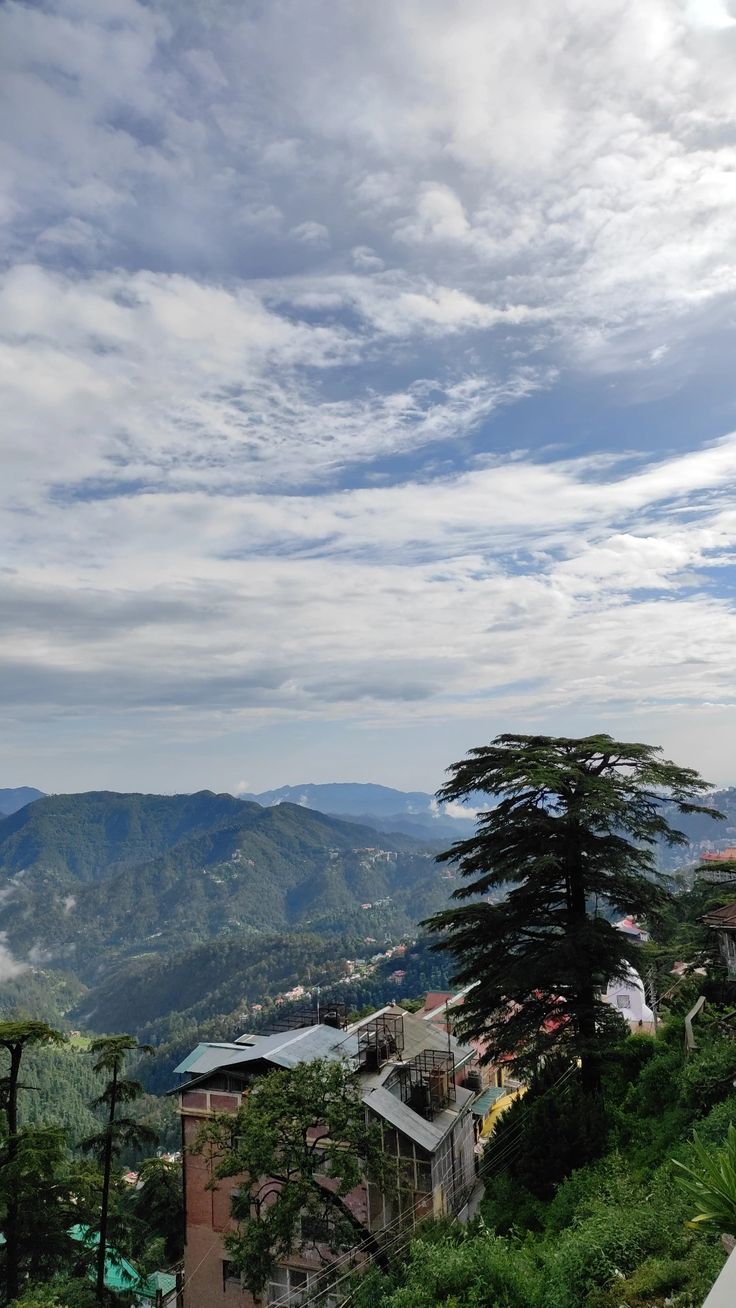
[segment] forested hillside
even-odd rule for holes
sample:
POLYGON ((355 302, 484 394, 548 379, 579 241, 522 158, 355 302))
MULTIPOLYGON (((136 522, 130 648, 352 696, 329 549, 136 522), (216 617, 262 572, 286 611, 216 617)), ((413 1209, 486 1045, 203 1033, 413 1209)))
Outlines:
POLYGON ((3 880, 0 925, 15 956, 66 968, 88 983, 100 979, 111 965, 139 953, 164 954, 225 934, 305 928, 331 931, 355 927, 365 913, 365 935, 376 922, 361 905, 380 901, 382 927, 400 933, 433 909, 447 891, 428 849, 402 835, 378 838, 375 832, 288 804, 269 809, 206 792, 193 796, 172 797, 98 794, 49 797, 0 822, 0 868, 3 880))
MULTIPOLYGON (((419 920, 447 902, 452 884, 436 865, 434 848, 402 835, 389 837, 290 803, 268 808, 210 792, 176 797, 97 793, 43 798, 0 822, 0 927, 12 955, 24 968, 0 983, 0 1009, 93 1033, 127 1029, 159 1047, 155 1059, 140 1072, 157 1090, 168 1088, 173 1065, 199 1037, 231 1038, 267 1018, 275 1000, 295 987, 332 989, 352 1007, 419 990, 387 982, 396 961, 381 974, 365 963, 349 980, 346 960, 364 959, 414 933, 419 920)), ((447 969, 436 960, 430 975, 443 979, 447 969)))

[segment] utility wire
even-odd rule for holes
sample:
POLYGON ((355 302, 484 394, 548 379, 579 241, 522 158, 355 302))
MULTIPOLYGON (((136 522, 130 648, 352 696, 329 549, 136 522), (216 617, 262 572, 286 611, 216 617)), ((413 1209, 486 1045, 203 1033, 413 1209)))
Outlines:
MULTIPOLYGON (((414 1225, 395 1234, 391 1240, 382 1243, 381 1238, 408 1220, 426 1200, 425 1193, 412 1206, 376 1233, 370 1233, 365 1239, 332 1262, 316 1276, 309 1287, 310 1297, 302 1301, 302 1308, 306 1308, 324 1294, 330 1292, 355 1272, 354 1267, 337 1280, 319 1289, 315 1294, 311 1293, 317 1283, 330 1275, 355 1256, 365 1252, 367 1246, 375 1242, 381 1243, 380 1255, 384 1255, 393 1248, 392 1258, 402 1251, 394 1248, 403 1239, 403 1247, 407 1247, 414 1235, 414 1225)), ((531 1107, 521 1116, 511 1139, 505 1142, 502 1151, 492 1162, 496 1165, 505 1162, 516 1150, 523 1132, 523 1125, 531 1111, 531 1107)), ((545 1097, 568 1080, 577 1068, 573 1063, 539 1098, 545 1097)), ((187 1287, 208 1257, 215 1251, 220 1242, 215 1242, 205 1254, 182 1286, 182 1292, 187 1287)), ((272 1302, 269 1308, 283 1308, 291 1302, 291 1292, 287 1290, 287 1294, 272 1302)), ((476 1179, 461 1193, 462 1202, 458 1205, 458 1211, 462 1210, 476 1184, 476 1179)), ((374 1263, 378 1254, 366 1253, 365 1258, 368 1263, 374 1263)), ((351 1292, 344 1304, 349 1303, 355 1292, 351 1292)), ((337 1308, 345 1308, 342 1303, 337 1308)))

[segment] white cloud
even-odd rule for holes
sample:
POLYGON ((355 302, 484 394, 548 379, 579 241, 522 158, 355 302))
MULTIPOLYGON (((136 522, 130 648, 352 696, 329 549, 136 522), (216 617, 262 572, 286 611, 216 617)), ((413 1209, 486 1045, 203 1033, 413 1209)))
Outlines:
POLYGON ((7 945, 7 932, 0 932, 0 983, 12 979, 26 971, 28 965, 20 961, 15 958, 7 945))
POLYGON ((8 729, 105 713, 154 716, 166 735, 296 719, 397 723, 583 710, 684 713, 688 704, 733 704, 734 608, 724 578, 736 552, 736 442, 723 407, 672 421, 671 447, 657 453, 644 417, 626 404, 651 377, 667 396, 698 359, 709 361, 733 328, 736 174, 733 16, 718 0, 501 2, 414 0, 386 7, 278 0, 252 10, 219 0, 202 9, 134 0, 10 3, 0 9, 8 193, 2 205, 8 267, 0 289, 0 353, 8 491, 0 522, 10 564, 0 577, 6 635, 0 654, 8 729), (553 403, 577 385, 581 407, 553 403), (600 396, 611 400, 597 432, 600 396))
POLYGON ((328 228, 322 223, 311 221, 305 221, 292 228, 289 234, 295 239, 308 246, 319 248, 327 247, 330 242, 330 236, 328 228))

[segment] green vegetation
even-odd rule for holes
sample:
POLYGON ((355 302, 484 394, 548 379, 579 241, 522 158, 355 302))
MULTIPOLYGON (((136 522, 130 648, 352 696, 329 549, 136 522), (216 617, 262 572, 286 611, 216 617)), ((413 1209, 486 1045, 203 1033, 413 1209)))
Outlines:
POLYGON ((109 1074, 109 1079, 95 1102, 96 1106, 107 1109, 107 1120, 102 1130, 81 1143, 80 1148, 94 1154, 102 1170, 101 1201, 97 1266, 96 1291, 97 1303, 103 1303, 105 1291, 105 1267, 107 1251, 107 1235, 113 1160, 120 1157, 125 1148, 155 1146, 157 1138, 154 1132, 133 1118, 118 1115, 118 1106, 132 1103, 141 1097, 143 1088, 140 1082, 123 1076, 125 1063, 132 1052, 138 1052, 140 1048, 135 1038, 125 1034, 98 1038, 91 1043, 91 1051, 95 1058, 94 1071, 98 1074, 109 1074))
POLYGON ((693 1198, 678 1181, 679 1162, 698 1171, 727 1137, 729 1121, 736 1121, 736 1042, 722 1040, 714 1013, 702 1036, 702 1048, 686 1057, 681 1023, 672 1016, 659 1043, 646 1036, 631 1036, 609 1052, 601 1067, 603 1099, 592 1106, 574 1073, 561 1082, 550 1068, 504 1116, 484 1159, 485 1198, 478 1217, 466 1229, 453 1224, 430 1225, 400 1247, 388 1272, 374 1269, 356 1291, 355 1308, 538 1308, 657 1308, 700 1308, 726 1257, 718 1235, 692 1229, 693 1198), (730 1069, 730 1077, 720 1079, 720 1095, 707 1106, 694 1090, 704 1080, 712 1084, 714 1061, 730 1069), (695 1129, 701 1142, 701 1151, 692 1139, 695 1129))
POLYGON ((728 1234, 736 1231, 736 1126, 730 1122, 725 1146, 717 1152, 707 1148, 695 1135, 694 1144, 696 1163, 691 1167, 675 1159, 682 1171, 681 1183, 699 1209, 692 1219, 692 1224, 709 1223, 715 1225, 718 1230, 728 1234))
MULTIPOLYGON (((380 1180, 385 1172, 380 1130, 367 1124, 358 1077, 339 1061, 315 1060, 287 1070, 276 1070, 255 1082, 237 1115, 223 1114, 212 1119, 201 1130, 196 1148, 211 1160, 213 1182, 237 1175, 240 1183, 232 1201, 232 1215, 242 1223, 237 1233, 225 1239, 229 1254, 238 1267, 245 1285, 255 1295, 261 1294, 277 1262, 287 1257, 295 1246, 326 1246, 333 1254, 365 1240, 366 1231, 344 1200, 366 1175, 380 1180)), ((372 1242, 374 1254, 379 1252, 377 1241, 372 1242)))
POLYGON ((511 1057, 519 1070, 532 1067, 563 1040, 572 1056, 580 1059, 583 1085, 595 1093, 599 1082, 598 1060, 611 1013, 598 994, 609 978, 622 977, 635 959, 637 946, 615 928, 602 909, 642 917, 665 905, 667 895, 657 876, 652 849, 656 842, 686 844, 684 835, 672 828, 662 812, 664 803, 682 813, 719 814, 694 801, 708 787, 695 772, 658 759, 659 750, 646 745, 618 742, 603 734, 579 739, 506 734, 496 738, 490 745, 474 749, 450 770, 451 778, 439 793, 443 800, 456 801, 483 791, 493 801, 472 838, 458 843, 440 857, 456 864, 466 883, 454 890, 452 899, 470 901, 439 913, 425 925, 445 936, 439 948, 449 950, 458 962, 456 980, 463 985, 478 981, 465 999, 459 1028, 467 1037, 486 1038, 496 1055, 511 1057), (488 902, 488 895, 508 891, 498 902, 488 902))
MULTIPOLYGON (((225 1039, 269 1025, 279 997, 297 983, 363 1012, 393 999, 409 1004, 430 989, 445 989, 460 957, 462 980, 482 982, 465 1007, 466 1024, 535 1064, 527 1094, 502 1116, 484 1156, 485 1199, 468 1228, 444 1220, 401 1235, 384 1251, 368 1243, 371 1270, 349 1293, 353 1308, 699 1308, 724 1259, 719 1230, 734 1231, 736 1043, 731 1008, 736 998, 700 917, 730 897, 729 887, 682 882, 671 899, 657 886, 656 867, 667 863, 668 822, 713 837, 708 809, 690 802, 702 784, 694 774, 659 762, 648 746, 616 746, 604 736, 580 742, 502 736, 495 744, 504 758, 480 750, 456 767, 442 797, 455 800, 485 787, 502 801, 481 820, 477 835, 446 856, 466 879, 436 867, 428 847, 295 807, 266 809, 207 792, 188 797, 90 795, 46 798, 0 822, 0 867, 4 875, 0 925, 16 955, 45 960, 0 985, 0 1011, 9 1023, 83 1030, 61 1045, 25 1043, 20 1078, 9 1044, 0 1056, 6 1094, 0 1126, 0 1227, 11 1241, 0 1253, 0 1279, 21 1293, 14 1308, 92 1308, 95 1252, 69 1240, 69 1227, 84 1224, 146 1273, 181 1256, 181 1172, 177 1162, 143 1157, 153 1129, 170 1148, 179 1145, 174 1101, 149 1092, 171 1088, 171 1067, 200 1039, 225 1039), (626 958, 653 975, 663 1003, 660 1040, 628 1036, 617 1013, 597 1002, 598 985, 626 958), (422 914, 450 933, 449 950, 434 952, 435 937, 423 937, 401 954, 346 972, 346 960, 366 960, 411 934, 422 914), (610 925, 614 912, 646 913, 654 940, 642 949, 628 945, 610 925), (681 1017, 702 990, 708 1001, 698 1026, 698 1049, 686 1057, 681 1017), (491 1011, 516 998, 527 1010, 512 1030, 494 1030, 491 1011), (669 971, 676 960, 707 969, 678 979, 669 971), (124 1167, 140 1168, 141 1188, 123 1183, 124 1167), (96 1033, 129 1028, 132 1037, 99 1037, 96 1033), (158 1045, 152 1058, 137 1050, 139 1040, 158 1045), (79 1142, 92 1146, 92 1162, 80 1157, 79 1142), (572 1019, 559 1023, 561 996, 572 1019), (454 888, 461 905, 446 908, 454 888), (520 771, 507 770, 514 750, 520 771)), ((215 1123, 204 1145, 225 1145, 215 1181, 240 1172, 287 1176, 290 1186, 268 1207, 254 1189, 241 1188, 238 1215, 257 1213, 232 1240, 232 1253, 253 1288, 263 1285, 274 1259, 291 1247, 302 1215, 313 1239, 342 1250, 355 1240, 354 1221, 342 1201, 363 1165, 378 1166, 352 1087, 334 1065, 267 1077, 252 1093, 237 1125, 215 1123), (353 1146, 327 1152, 337 1189, 330 1194, 317 1184, 309 1125, 353 1146)), ((304 998, 277 1005, 280 1018, 312 1002, 304 998)), ((97 1301, 118 1302, 98 1285, 97 1301)))
MULTIPOLYGON (((269 809, 205 791, 199 795, 174 797, 97 794, 47 797, 0 821, 0 869, 4 878, 0 925, 16 958, 32 955, 46 968, 64 969, 79 985, 92 987, 78 1008, 77 1026, 84 1016, 92 1027, 109 1024, 94 1016, 98 1001, 110 1005, 121 969, 140 967, 213 941, 244 943, 262 933, 312 932, 327 937, 397 938, 414 929, 417 919, 447 902, 448 884, 433 863, 434 850, 404 835, 386 835, 288 804, 269 809)), ((47 997, 21 976, 7 994, 9 1004, 16 989, 18 1002, 39 1004, 47 997)))
MULTIPOLYGON (((0 1023, 2 1114, 0 1118, 0 1226, 5 1240, 0 1249, 0 1302, 69 1308, 88 1308, 95 1296, 89 1281, 90 1261, 96 1254, 69 1236, 71 1231, 82 1227, 101 1234, 101 1249, 108 1228, 115 1248, 134 1259, 143 1274, 181 1255, 181 1165, 158 1157, 143 1162, 140 1171, 141 1188, 133 1189, 123 1180, 121 1168, 126 1155, 140 1158, 141 1146, 150 1147, 154 1137, 140 1117, 152 1116, 150 1096, 141 1096, 139 1086, 121 1076, 123 1056, 137 1051, 137 1042, 125 1036, 92 1040, 89 1050, 70 1050, 58 1033, 39 1021, 17 1021, 0 1023), (60 1121, 65 1116, 78 1127, 80 1116, 96 1133, 82 1145, 98 1155, 102 1168, 79 1159, 79 1133, 65 1133, 60 1121), (122 1102, 144 1108, 139 1117, 120 1118, 115 1108, 122 1102), (73 1088, 78 1101, 70 1106, 67 1089, 73 1088), (85 1103, 84 1092, 94 1092, 94 1101, 85 1103), (29 1287, 17 1301, 22 1285, 29 1287)), ((165 1108, 164 1121, 175 1111, 171 1101, 152 1101, 165 1108)), ((106 1288, 96 1302, 116 1303, 106 1288)))

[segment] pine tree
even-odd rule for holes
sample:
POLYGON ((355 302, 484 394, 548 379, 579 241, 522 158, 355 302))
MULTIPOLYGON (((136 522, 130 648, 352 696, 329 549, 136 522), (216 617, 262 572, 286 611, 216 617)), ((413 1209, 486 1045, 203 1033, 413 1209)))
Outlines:
POLYGON ((80 1148, 91 1152, 97 1157, 103 1172, 97 1269, 96 1294, 98 1304, 104 1303, 104 1282, 112 1167, 112 1161, 128 1146, 140 1147, 157 1144, 157 1134, 132 1118, 117 1116, 118 1105, 133 1102, 143 1094, 141 1082, 124 1078, 122 1074, 127 1056, 131 1053, 141 1051, 150 1052, 150 1047, 140 1045, 133 1036, 122 1034, 95 1039, 90 1046, 90 1051, 97 1056, 94 1065, 95 1072, 111 1074, 101 1094, 95 1101, 95 1106, 105 1106, 108 1111, 108 1119, 104 1130, 81 1142, 80 1148))
POLYGON ((666 901, 668 893, 651 851, 656 841, 681 845, 687 838, 671 827, 664 809, 721 816, 696 800, 708 787, 696 772, 659 758, 660 749, 643 744, 618 742, 603 734, 579 739, 505 733, 452 766, 438 799, 453 802, 486 793, 493 802, 479 815, 476 833, 438 857, 456 864, 466 883, 453 891, 453 899, 471 901, 434 915, 425 925, 446 937, 435 948, 451 950, 456 962, 455 984, 475 983, 465 998, 458 1027, 463 1036, 485 1039, 492 1057, 508 1056, 521 1068, 535 1065, 544 1054, 563 1046, 581 1062, 583 1086, 594 1092, 599 1082, 597 1059, 611 1012, 598 995, 610 979, 624 977, 627 965, 635 965, 637 947, 608 920, 613 913, 643 917, 666 901))
MULTIPOLYGON (((7 1127, 7 1136, 3 1150, 2 1169, 12 1176, 18 1169, 21 1144, 18 1125, 18 1092, 21 1087, 20 1074, 23 1055, 26 1049, 35 1045, 62 1044, 64 1039, 63 1035, 43 1022, 29 1020, 0 1023, 0 1046, 9 1056, 9 1072, 0 1082, 0 1088, 7 1127)), ((9 1188, 4 1222, 6 1301, 13 1300, 19 1293, 21 1197, 18 1187, 14 1185, 9 1188)))

